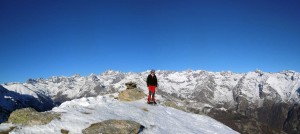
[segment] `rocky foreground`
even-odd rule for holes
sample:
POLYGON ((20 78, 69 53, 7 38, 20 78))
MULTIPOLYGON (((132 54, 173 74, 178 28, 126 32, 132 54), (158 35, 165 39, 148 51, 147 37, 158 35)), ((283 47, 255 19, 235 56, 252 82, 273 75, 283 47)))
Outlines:
POLYGON ((3 132, 8 132, 12 134, 27 133, 33 134, 48 133, 66 133, 75 134, 79 133, 88 134, 96 134, 100 133, 107 134, 130 134, 134 133, 149 134, 157 133, 156 134, 172 133, 176 134, 189 133, 209 133, 232 134, 238 133, 221 123, 207 116, 189 113, 160 105, 150 105, 146 104, 144 99, 131 101, 120 101, 110 95, 112 97, 106 96, 91 97, 85 98, 77 99, 63 103, 58 107, 56 107, 51 111, 39 113, 31 109, 23 109, 13 112, 9 118, 9 123, 4 123, 0 125, 0 130, 3 132), (40 118, 37 118, 37 114, 44 115, 40 118))

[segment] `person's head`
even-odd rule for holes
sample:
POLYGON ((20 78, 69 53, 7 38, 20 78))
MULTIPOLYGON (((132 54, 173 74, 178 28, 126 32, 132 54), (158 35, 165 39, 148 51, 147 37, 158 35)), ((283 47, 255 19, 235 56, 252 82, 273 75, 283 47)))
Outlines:
POLYGON ((155 74, 155 70, 153 68, 150 72, 150 74, 155 74))

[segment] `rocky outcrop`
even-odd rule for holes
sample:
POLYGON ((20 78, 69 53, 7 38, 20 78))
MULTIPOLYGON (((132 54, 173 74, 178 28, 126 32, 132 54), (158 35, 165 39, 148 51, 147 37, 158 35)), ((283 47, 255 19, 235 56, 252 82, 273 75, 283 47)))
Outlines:
POLYGON ((11 91, 0 85, 0 123, 7 121, 8 118, 11 112, 15 111, 14 110, 28 107, 32 107, 36 109, 38 112, 45 111, 52 109, 54 106, 54 104, 52 100, 48 97, 44 95, 37 93, 36 92, 36 97, 26 94, 16 93, 18 92, 11 91))
POLYGON ((62 129, 61 130, 61 134, 68 134, 70 132, 68 130, 62 129))
POLYGON ((105 134, 136 134, 140 132, 144 127, 144 126, 134 121, 126 120, 107 120, 105 121, 93 124, 89 127, 87 128, 82 131, 83 134, 100 134, 98 133, 105 134))
POLYGON ((127 89, 123 91, 120 92, 118 98, 119 100, 124 101, 132 101, 139 100, 145 97, 146 95, 143 91, 138 89, 137 87, 136 89, 136 84, 131 82, 129 83, 124 84, 127 86, 127 89))
POLYGON ((186 111, 184 107, 180 106, 178 106, 175 102, 171 101, 165 101, 163 104, 163 105, 174 108, 179 110, 186 111))
POLYGON ((137 88, 137 84, 132 82, 127 82, 129 83, 125 83, 125 84, 128 90, 129 89, 133 89, 137 88))
POLYGON ((8 120, 9 123, 25 125, 33 126, 31 125, 42 125, 47 124, 52 121, 52 120, 60 117, 60 115, 55 113, 45 112, 38 112, 35 110, 31 108, 22 108, 24 109, 19 109, 11 113, 10 116, 8 120))
POLYGON ((0 134, 8 134, 16 128, 16 126, 12 125, 7 125, 9 126, 2 127, 0 130, 0 134))

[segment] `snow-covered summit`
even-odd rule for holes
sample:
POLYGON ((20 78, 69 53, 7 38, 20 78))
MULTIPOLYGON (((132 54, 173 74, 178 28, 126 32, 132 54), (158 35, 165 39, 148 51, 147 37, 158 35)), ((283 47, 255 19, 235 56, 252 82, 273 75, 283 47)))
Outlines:
POLYGON ((207 116, 188 113, 182 111, 167 107, 159 105, 157 106, 147 105, 143 100, 131 102, 121 102, 117 100, 104 96, 99 96, 97 97, 92 97, 77 99, 69 101, 63 103, 58 107, 56 107, 51 111, 62 114, 61 115, 60 119, 54 120, 48 124, 44 125, 39 125, 30 127, 28 126, 20 126, 15 129, 11 132, 12 134, 16 133, 60 133, 61 129, 68 130, 70 134, 78 134, 82 132, 82 130, 90 126, 91 124, 99 122, 110 119, 127 120, 131 120, 139 123, 145 127, 141 133, 144 134, 166 134, 164 133, 181 134, 183 133, 188 134, 202 134, 212 133, 219 134, 233 134, 238 133, 230 128, 207 116))

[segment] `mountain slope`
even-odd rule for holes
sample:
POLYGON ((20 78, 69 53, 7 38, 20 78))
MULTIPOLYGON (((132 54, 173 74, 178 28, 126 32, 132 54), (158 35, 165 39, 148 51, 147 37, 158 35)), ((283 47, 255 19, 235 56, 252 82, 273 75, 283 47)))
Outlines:
POLYGON ((197 134, 213 133, 232 134, 237 133, 228 127, 222 124, 207 116, 188 113, 178 110, 158 105, 159 106, 153 106, 145 104, 144 100, 137 101, 133 102, 122 102, 108 97, 102 96, 95 97, 83 98, 65 102, 58 107, 55 107, 52 111, 59 113, 61 113, 61 119, 54 120, 46 125, 41 125, 29 127, 30 126, 20 126, 11 132, 12 134, 17 133, 60 133, 61 129, 67 130, 71 133, 81 133, 81 131, 89 126, 94 123, 110 119, 114 119, 129 120, 135 121, 141 124, 145 127, 141 133, 147 134, 157 133, 155 134, 170 133, 178 134, 187 133, 199 133, 197 134))
POLYGON ((17 90, 9 90, 4 87, 0 85, 0 122, 3 122, 7 120, 10 113, 17 109, 28 107, 32 107, 36 109, 38 111, 44 111, 52 109, 54 105, 53 101, 48 97, 41 94, 38 94, 32 91, 25 87, 21 84, 14 84, 10 87, 13 87, 17 90))

